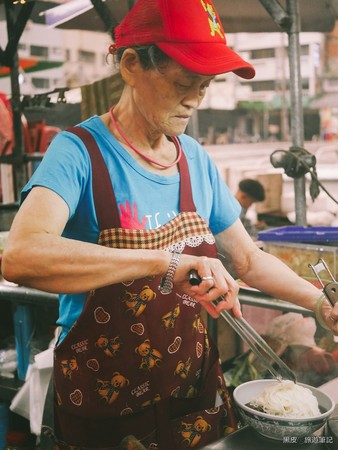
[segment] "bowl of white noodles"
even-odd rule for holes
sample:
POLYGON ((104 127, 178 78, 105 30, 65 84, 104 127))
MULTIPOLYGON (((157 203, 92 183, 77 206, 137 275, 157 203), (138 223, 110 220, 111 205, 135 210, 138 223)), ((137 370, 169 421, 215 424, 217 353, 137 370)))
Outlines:
POLYGON ((311 435, 325 425, 335 406, 334 401, 327 395, 316 388, 311 386, 286 380, 281 381, 274 379, 264 379, 246 382, 236 387, 233 393, 234 400, 244 424, 251 426, 259 433, 265 437, 288 442, 293 439, 304 438, 311 435))

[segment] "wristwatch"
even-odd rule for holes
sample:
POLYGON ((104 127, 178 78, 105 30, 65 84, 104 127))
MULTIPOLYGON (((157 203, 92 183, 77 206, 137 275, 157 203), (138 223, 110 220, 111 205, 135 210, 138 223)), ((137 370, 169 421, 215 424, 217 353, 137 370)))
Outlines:
POLYGON ((168 270, 166 274, 162 279, 161 284, 159 287, 160 292, 163 294, 169 294, 172 292, 173 286, 173 280, 175 272, 180 260, 180 254, 176 252, 174 252, 168 268, 168 270))

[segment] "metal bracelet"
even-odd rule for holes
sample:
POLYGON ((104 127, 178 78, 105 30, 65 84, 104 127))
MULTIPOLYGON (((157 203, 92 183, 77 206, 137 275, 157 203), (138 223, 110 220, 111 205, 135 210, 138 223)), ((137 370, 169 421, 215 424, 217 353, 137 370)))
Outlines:
POLYGON ((163 294, 169 294, 172 292, 173 286, 173 280, 175 272, 180 260, 180 256, 182 256, 178 253, 174 252, 171 260, 166 274, 162 279, 161 284, 159 287, 160 292, 163 294))
POLYGON ((324 300, 326 300, 326 298, 325 294, 321 294, 319 298, 317 300, 315 308, 315 316, 317 320, 317 321, 321 326, 323 328, 327 330, 330 330, 323 317, 321 310, 324 300))

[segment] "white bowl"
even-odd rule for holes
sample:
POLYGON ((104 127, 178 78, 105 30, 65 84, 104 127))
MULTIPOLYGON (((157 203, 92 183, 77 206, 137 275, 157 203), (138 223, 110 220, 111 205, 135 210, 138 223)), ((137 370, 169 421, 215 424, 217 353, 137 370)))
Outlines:
POLYGON ((326 394, 314 387, 305 384, 299 383, 298 384, 311 390, 318 401, 319 408, 322 413, 318 416, 298 419, 276 416, 261 412, 247 406, 247 404, 260 394, 266 386, 272 383, 276 383, 276 379, 268 379, 264 380, 257 380, 246 382, 236 387, 233 393, 234 400, 240 414, 245 424, 252 427, 263 436, 282 441, 284 437, 290 437, 301 438, 310 435, 325 425, 335 406, 334 401, 326 394))

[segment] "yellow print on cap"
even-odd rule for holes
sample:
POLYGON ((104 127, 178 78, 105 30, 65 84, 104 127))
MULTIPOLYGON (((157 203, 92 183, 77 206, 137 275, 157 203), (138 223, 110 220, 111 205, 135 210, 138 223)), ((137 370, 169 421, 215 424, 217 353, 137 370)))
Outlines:
POLYGON ((224 33, 223 35, 222 27, 218 20, 216 13, 212 4, 209 3, 202 0, 201 1, 201 3, 205 11, 207 12, 208 16, 209 26, 210 24, 211 36, 215 36, 217 32, 221 38, 224 38, 224 33))

